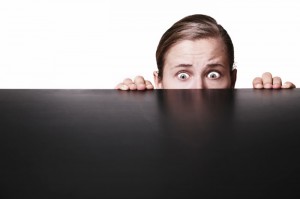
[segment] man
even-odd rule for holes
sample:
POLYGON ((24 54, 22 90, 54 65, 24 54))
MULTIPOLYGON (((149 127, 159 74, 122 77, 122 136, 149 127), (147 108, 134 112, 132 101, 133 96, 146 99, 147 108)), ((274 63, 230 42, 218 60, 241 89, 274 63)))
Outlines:
MULTIPOLYGON (((160 89, 225 89, 234 88, 236 80, 237 69, 234 66, 234 48, 230 37, 226 30, 211 17, 205 15, 198 14, 185 17, 177 22, 164 33, 160 41, 156 51, 156 59, 158 70, 153 73, 155 86, 160 89)), ((272 77, 272 74, 267 72, 260 77, 253 78, 253 88, 260 89, 264 88, 267 89, 296 88, 294 84, 286 81, 283 85, 280 77, 272 77)), ((116 89, 125 90, 139 90, 154 89, 153 85, 150 81, 146 80, 141 76, 137 76, 134 81, 128 78, 116 86, 116 89)))

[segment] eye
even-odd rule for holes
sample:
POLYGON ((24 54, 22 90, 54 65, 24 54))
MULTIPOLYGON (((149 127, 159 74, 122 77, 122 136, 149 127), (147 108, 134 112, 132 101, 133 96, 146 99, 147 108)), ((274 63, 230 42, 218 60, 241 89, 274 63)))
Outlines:
POLYGON ((190 75, 184 72, 179 73, 177 76, 180 80, 185 80, 189 78, 190 76, 190 75))
POLYGON ((211 72, 206 76, 210 79, 218 79, 220 77, 220 73, 219 73, 215 71, 211 72))

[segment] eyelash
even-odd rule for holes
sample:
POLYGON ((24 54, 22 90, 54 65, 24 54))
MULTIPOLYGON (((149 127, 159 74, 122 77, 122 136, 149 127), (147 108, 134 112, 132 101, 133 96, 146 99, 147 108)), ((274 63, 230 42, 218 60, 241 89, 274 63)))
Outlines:
POLYGON ((208 75, 212 73, 217 73, 218 75, 217 76, 219 77, 213 78, 211 79, 219 79, 221 77, 221 73, 218 71, 209 71, 206 76, 207 77, 210 79, 208 76, 208 75))
MULTIPOLYGON (((213 70, 215 71, 208 71, 206 75, 207 78, 214 80, 214 79, 218 79, 222 76, 221 72, 217 71, 213 70), (207 76, 211 73, 217 73, 218 75, 218 77, 214 78, 210 78, 207 76)), ((176 77, 180 79, 180 78, 179 77, 180 74, 184 73, 188 75, 189 77, 188 78, 191 76, 189 72, 185 71, 180 71, 176 73, 176 77)), ((182 80, 184 81, 184 79, 181 79, 182 80)))
MULTIPOLYGON (((185 71, 180 71, 176 73, 176 77, 179 79, 180 79, 179 76, 180 74, 184 74, 183 73, 188 75, 189 77, 187 77, 188 79, 190 76, 189 72, 185 71)), ((183 81, 186 79, 181 79, 183 81)))

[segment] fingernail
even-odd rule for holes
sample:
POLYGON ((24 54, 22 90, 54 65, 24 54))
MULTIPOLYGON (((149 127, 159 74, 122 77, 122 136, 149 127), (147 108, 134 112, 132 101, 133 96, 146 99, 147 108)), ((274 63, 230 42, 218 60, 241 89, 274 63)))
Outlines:
POLYGON ((119 88, 122 90, 128 90, 128 86, 124 85, 123 85, 119 88))
POLYGON ((143 84, 138 84, 137 87, 138 90, 145 90, 146 86, 143 84))
POLYGON ((146 89, 153 89, 153 86, 149 85, 145 86, 148 88, 146 89))
POLYGON ((255 87, 258 88, 263 88, 263 85, 259 83, 260 84, 256 84, 255 87))
POLYGON ((290 86, 286 83, 285 83, 281 86, 284 88, 288 88, 290 86))
POLYGON ((275 83, 277 84, 273 84, 273 88, 276 89, 277 89, 281 88, 281 84, 275 83))
POLYGON ((266 83, 265 85, 264 83, 264 88, 272 88, 272 84, 268 83, 266 83))

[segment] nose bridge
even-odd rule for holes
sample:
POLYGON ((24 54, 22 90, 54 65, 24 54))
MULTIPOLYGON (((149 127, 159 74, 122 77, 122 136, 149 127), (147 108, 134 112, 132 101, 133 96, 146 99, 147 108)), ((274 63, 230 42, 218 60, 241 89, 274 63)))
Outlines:
POLYGON ((204 89, 204 83, 202 77, 201 79, 201 75, 199 75, 195 78, 194 82, 195 88, 198 89, 204 89))

